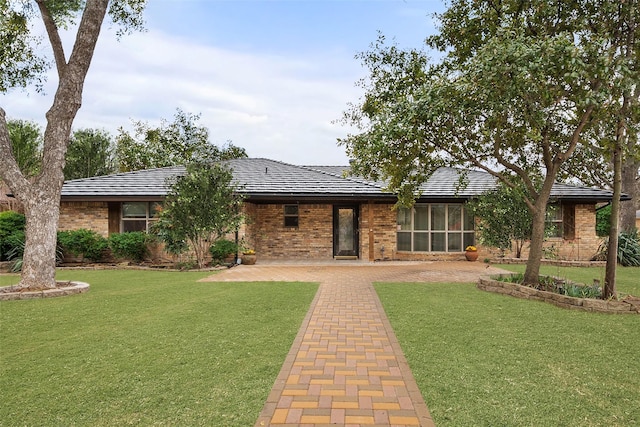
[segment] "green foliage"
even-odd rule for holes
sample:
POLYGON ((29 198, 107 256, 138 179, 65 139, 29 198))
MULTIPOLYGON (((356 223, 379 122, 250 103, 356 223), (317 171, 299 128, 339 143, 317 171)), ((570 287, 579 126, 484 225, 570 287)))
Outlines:
MULTIPOLYGON (((621 232, 618 237, 618 249, 617 260, 619 264, 623 266, 636 267, 640 266, 640 237, 637 230, 634 230, 629 232, 621 232)), ((596 254, 593 258, 595 260, 606 260, 608 249, 608 235, 600 245, 596 254)))
POLYGON ((120 127, 116 141, 116 151, 120 171, 128 171, 188 164, 195 162, 210 162, 247 156, 245 150, 230 144, 222 149, 209 142, 209 132, 207 128, 196 123, 201 116, 190 114, 178 109, 172 123, 162 120, 160 127, 154 128, 148 124, 140 121, 133 122, 134 136, 120 127))
POLYGON ((160 239, 168 239, 166 242, 177 249, 185 249, 181 242, 188 242, 188 248, 193 251, 200 267, 204 267, 207 253, 212 241, 216 241, 228 233, 237 229, 241 223, 242 219, 241 207, 243 199, 238 192, 238 186, 233 183, 233 175, 229 169, 218 164, 208 165, 201 165, 193 164, 187 166, 186 175, 179 177, 173 182, 154 230, 160 239))
POLYGON ((95 129, 82 129, 74 132, 70 140, 70 144, 67 151, 64 171, 65 179, 67 180, 112 174, 115 170, 114 147, 111 137, 108 132, 95 129))
MULTIPOLYGON (((484 1, 452 0, 443 14, 439 15, 439 33, 427 40, 429 45, 442 51, 445 58, 439 63, 430 64, 424 52, 417 49, 405 50, 386 45, 382 36, 370 51, 359 55, 369 72, 369 77, 360 81, 365 93, 361 103, 353 104, 343 119, 358 131, 339 142, 352 160, 354 174, 386 179, 390 191, 397 193, 402 205, 411 205, 423 182, 441 165, 483 169, 513 188, 522 187, 533 216, 533 231, 527 275, 527 281, 537 278, 544 235, 544 209, 561 167, 599 122, 622 117, 632 123, 630 110, 638 111, 638 97, 627 97, 640 80, 640 69, 637 65, 640 35, 637 3, 582 0, 484 1), (634 107, 620 107, 621 99, 627 99, 634 107), (606 114, 600 114, 606 107, 611 107, 606 114)), ((595 142, 611 149, 610 137, 595 142)))
POLYGON ((16 248, 24 248, 24 243, 25 215, 12 211, 5 211, 0 213, 0 261, 7 260, 17 255, 22 256, 22 251, 16 252, 16 248), (10 253, 12 254, 10 258, 10 253))
POLYGON ((532 216, 526 203, 521 189, 514 189, 501 184, 495 189, 487 192, 468 204, 470 208, 479 221, 476 226, 478 240, 485 245, 498 248, 504 251, 511 248, 513 241, 516 246, 516 257, 520 259, 522 249, 526 241, 531 238, 532 226, 532 216))
POLYGON ((219 239, 210 246, 209 251, 211 255, 213 260, 219 262, 224 260, 228 256, 232 254, 237 253, 238 249, 238 244, 232 241, 225 239, 219 239))
POLYGON ((108 245, 114 256, 134 261, 135 262, 142 262, 149 254, 148 244, 150 237, 146 232, 128 232, 126 233, 115 233, 110 235, 108 241, 108 245))
POLYGON ((608 236, 610 228, 611 205, 607 205, 607 206, 596 211, 596 232, 597 236, 602 237, 608 236))
POLYGON ((42 135, 39 126, 34 122, 19 120, 8 120, 7 125, 11 142, 12 153, 20 169, 25 176, 34 176, 40 171, 42 154, 41 152, 42 146, 42 135))
POLYGON ((629 266, 636 267, 640 266, 640 237, 637 230, 629 232, 623 232, 619 234, 618 249, 618 262, 623 266, 629 266))
POLYGON ((66 251, 74 255, 94 261, 98 261, 102 259, 104 252, 108 245, 107 240, 95 231, 86 229, 71 230, 58 232, 58 244, 66 251))

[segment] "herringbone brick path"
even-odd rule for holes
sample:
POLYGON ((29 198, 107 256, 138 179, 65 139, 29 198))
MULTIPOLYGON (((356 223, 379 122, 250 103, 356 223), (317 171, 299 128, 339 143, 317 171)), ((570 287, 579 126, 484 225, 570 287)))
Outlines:
POLYGON ((367 283, 333 283, 322 284, 307 318, 258 420, 255 426, 296 426, 341 425, 364 426, 432 426, 433 422, 371 284, 367 283))

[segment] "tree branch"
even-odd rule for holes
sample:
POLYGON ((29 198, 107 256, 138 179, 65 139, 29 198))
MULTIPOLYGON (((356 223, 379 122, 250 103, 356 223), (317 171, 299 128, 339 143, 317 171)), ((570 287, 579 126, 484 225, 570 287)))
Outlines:
POLYGON ((66 61, 63 44, 60 38, 57 26, 46 4, 45 0, 35 0, 39 8, 41 15, 52 49, 58 74, 60 77, 64 74, 66 67, 66 61))

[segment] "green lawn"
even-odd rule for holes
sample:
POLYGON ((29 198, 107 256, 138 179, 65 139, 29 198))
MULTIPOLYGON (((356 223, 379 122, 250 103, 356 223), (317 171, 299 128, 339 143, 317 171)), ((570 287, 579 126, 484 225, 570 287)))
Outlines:
MULTIPOLYGON (((566 310, 548 304, 480 291, 472 284, 376 284, 377 290, 437 426, 640 426, 640 316, 599 314, 566 310)), ((629 292, 637 288, 637 283, 619 286, 629 292)), ((629 270, 629 278, 638 276, 640 269, 629 270)))
MULTIPOLYGON (((589 285, 593 284, 594 279, 600 280, 601 286, 604 282, 605 267, 568 267, 543 265, 540 270, 540 274, 549 275, 565 278, 581 283, 589 285)), ((618 292, 632 295, 640 297, 640 267, 626 267, 618 266, 616 269, 616 288, 618 292)), ((526 267, 524 264, 514 264, 504 265, 496 264, 495 267, 502 268, 506 270, 517 272, 524 272, 526 267)))
MULTIPOLYGON (((54 299, 0 302, 0 426, 42 425, 86 425, 97 426, 130 425, 249 426, 256 420, 317 289, 317 285, 301 283, 197 283, 206 273, 187 273, 135 271, 67 271, 59 273, 59 279, 71 279, 89 282, 92 288, 86 294, 54 299)), ((17 281, 17 276, 0 276, 0 286, 17 281)))

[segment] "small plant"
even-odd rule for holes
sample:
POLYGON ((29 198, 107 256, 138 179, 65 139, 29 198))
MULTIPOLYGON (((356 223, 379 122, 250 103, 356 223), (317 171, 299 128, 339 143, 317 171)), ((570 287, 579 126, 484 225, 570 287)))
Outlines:
POLYGON ((601 287, 597 285, 587 286, 583 286, 575 284, 570 284, 562 288, 562 294, 572 297, 581 298, 593 298, 597 299, 601 298, 602 292, 601 287))
POLYGON ((256 253, 254 249, 247 249, 243 251, 243 254, 246 255, 255 255, 256 253))
POLYGON ((103 253, 107 246, 107 240, 96 232, 88 229, 73 230, 57 232, 58 244, 66 251, 74 255, 94 261, 98 261, 103 257, 103 253))
POLYGON ((470 245, 465 248, 465 251, 472 252, 477 251, 477 247, 472 245, 470 245))
POLYGON ((109 246, 115 256, 120 258, 124 258, 136 262, 142 262, 149 254, 148 244, 150 236, 144 232, 127 232, 125 233, 118 233, 112 234, 109 238, 109 246))
POLYGON ((522 273, 512 273, 514 274, 509 274, 492 276, 491 278, 498 281, 509 283, 514 283, 519 284, 523 283, 524 279, 524 274, 522 273))
POLYGON ((229 240, 224 239, 220 239, 210 246, 209 251, 211 256, 214 261, 221 262, 230 255, 236 253, 238 249, 238 245, 234 242, 229 240))

